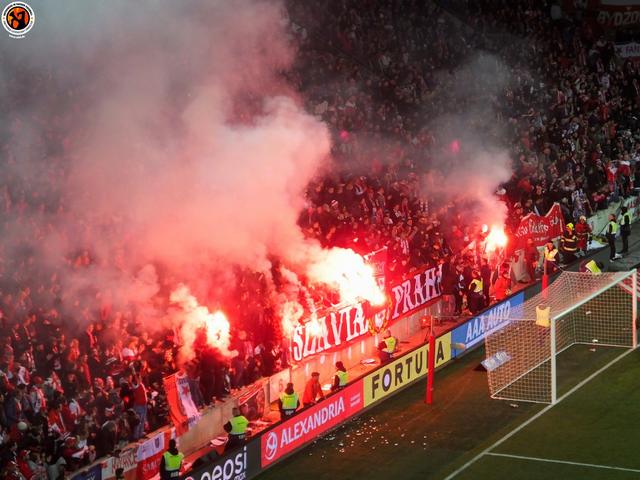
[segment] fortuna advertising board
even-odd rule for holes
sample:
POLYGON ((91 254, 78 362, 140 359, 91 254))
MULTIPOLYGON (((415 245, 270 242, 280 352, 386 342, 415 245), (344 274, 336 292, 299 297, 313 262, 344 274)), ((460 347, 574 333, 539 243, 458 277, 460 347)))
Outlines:
POLYGON ((256 438, 249 441, 242 449, 233 451, 223 456, 208 466, 191 471, 182 476, 180 480, 243 480, 252 478, 260 473, 260 438, 256 438))
MULTIPOLYGON (((294 361, 299 362, 311 356, 322 352, 326 352, 349 343, 369 332, 369 317, 376 313, 375 307, 371 307, 362 303, 357 303, 330 312, 318 319, 322 329, 320 334, 309 332, 304 325, 298 325, 294 330, 291 337, 291 354, 294 361)), ((423 271, 397 285, 391 287, 391 304, 389 308, 392 321, 422 306, 441 295, 440 286, 441 268, 437 267, 423 271)))
MULTIPOLYGON (((414 350, 413 350, 394 361, 368 375, 363 379, 364 399, 364 408, 379 401, 402 387, 427 374, 428 343, 414 350)), ((437 367, 451 360, 451 333, 446 333, 436 339, 436 359, 435 366, 437 367)))
POLYGON ((485 334, 491 333, 503 327, 508 324, 510 319, 518 317, 519 308, 522 304, 524 300, 524 291, 513 296, 453 330, 451 339, 454 344, 464 344, 466 348, 470 348, 483 341, 485 334))
POLYGON ((362 381, 360 380, 321 402, 299 413, 292 418, 278 425, 261 436, 261 461, 263 469, 283 456, 301 446, 354 415, 363 408, 362 381))

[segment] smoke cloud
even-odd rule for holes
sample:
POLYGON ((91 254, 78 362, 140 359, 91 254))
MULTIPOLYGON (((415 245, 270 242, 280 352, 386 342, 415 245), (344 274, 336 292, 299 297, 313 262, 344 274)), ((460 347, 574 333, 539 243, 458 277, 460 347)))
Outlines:
MULTIPOLYGON (((98 305, 112 304, 115 309, 134 302, 141 320, 151 325, 163 313, 153 296, 184 282, 199 299, 229 280, 228 265, 240 265, 267 272, 270 264, 267 256, 272 253, 301 268, 321 249, 313 242, 304 238, 295 221, 303 204, 303 190, 313 175, 327 162, 331 142, 325 125, 306 113, 281 79, 281 73, 291 66, 294 56, 281 15, 280 1, 238 0, 187 0, 177 3, 73 0, 58 2, 32 1, 37 24, 23 40, 2 39, 0 47, 4 61, 0 79, 4 111, 3 130, 10 133, 0 174, 9 186, 5 192, 4 257, 31 263, 36 274, 49 276, 57 271, 59 287, 42 286, 40 301, 89 318, 98 305)), ((5 265, 4 282, 16 280, 7 275, 17 265, 5 265)))
POLYGON ((497 108, 506 88, 510 85, 511 79, 508 69, 499 59, 488 54, 478 54, 453 72, 442 72, 438 80, 441 87, 433 93, 434 109, 443 113, 428 123, 428 128, 440 142, 435 155, 429 161, 429 171, 422 182, 425 193, 440 205, 454 202, 465 206, 467 218, 491 225, 503 225, 507 214, 506 205, 495 196, 497 188, 512 177, 512 167, 505 141, 505 134, 498 119, 500 112, 497 108))

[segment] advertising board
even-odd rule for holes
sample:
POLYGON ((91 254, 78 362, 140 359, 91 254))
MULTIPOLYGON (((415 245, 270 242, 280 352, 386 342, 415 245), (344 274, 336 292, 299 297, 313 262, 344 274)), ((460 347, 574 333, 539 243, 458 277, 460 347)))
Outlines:
POLYGON ((188 472, 180 478, 183 480, 244 480, 252 478, 260 473, 260 437, 256 437, 250 441, 240 449, 234 450, 220 457, 206 466, 198 468, 188 472))
POLYGON ((278 425, 261 436, 261 461, 262 467, 266 467, 288 453, 303 445, 359 412, 363 408, 362 385, 361 379, 321 402, 297 414, 292 418, 278 425))
POLYGON ((451 337, 452 343, 459 344, 464 344, 466 349, 470 348, 483 341, 485 334, 498 330, 508 323, 510 319, 518 318, 519 308, 524 301, 524 290, 517 294, 498 304, 488 310, 457 327, 451 333, 451 337))
MULTIPOLYGON (((406 385, 427 374, 428 343, 413 350, 363 378, 364 408, 379 401, 406 385)), ((449 332, 437 338, 436 343, 436 368, 451 359, 451 333, 449 332)))

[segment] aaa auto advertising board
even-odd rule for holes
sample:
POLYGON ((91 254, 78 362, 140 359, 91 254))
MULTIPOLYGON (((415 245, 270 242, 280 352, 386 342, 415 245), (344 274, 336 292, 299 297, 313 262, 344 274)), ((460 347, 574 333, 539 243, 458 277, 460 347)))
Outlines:
POLYGON ((262 468, 266 467, 280 458, 298 448, 358 413, 363 408, 362 381, 359 380, 321 402, 307 409, 300 412, 290 419, 278 425, 261 436, 261 458, 262 468))
POLYGON ((498 304, 488 310, 457 327, 453 330, 451 339, 453 344, 464 344, 466 350, 483 341, 485 335, 500 329, 509 323, 510 319, 518 318, 518 314, 520 307, 524 301, 524 290, 517 294, 498 304))

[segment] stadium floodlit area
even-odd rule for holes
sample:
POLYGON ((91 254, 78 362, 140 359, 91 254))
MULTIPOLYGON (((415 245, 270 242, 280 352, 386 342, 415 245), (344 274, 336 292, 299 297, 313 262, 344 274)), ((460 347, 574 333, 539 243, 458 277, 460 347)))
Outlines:
POLYGON ((640 402, 640 354, 639 350, 607 348, 600 346, 577 344, 558 354, 558 403, 551 405, 490 399, 486 375, 478 366, 484 355, 483 348, 471 352, 453 365, 439 372, 436 378, 435 403, 431 407, 424 404, 424 382, 418 382, 324 438, 263 474, 260 479, 300 478, 305 475, 315 479, 458 479, 625 479, 640 478, 640 456, 637 451, 637 415, 640 402))

